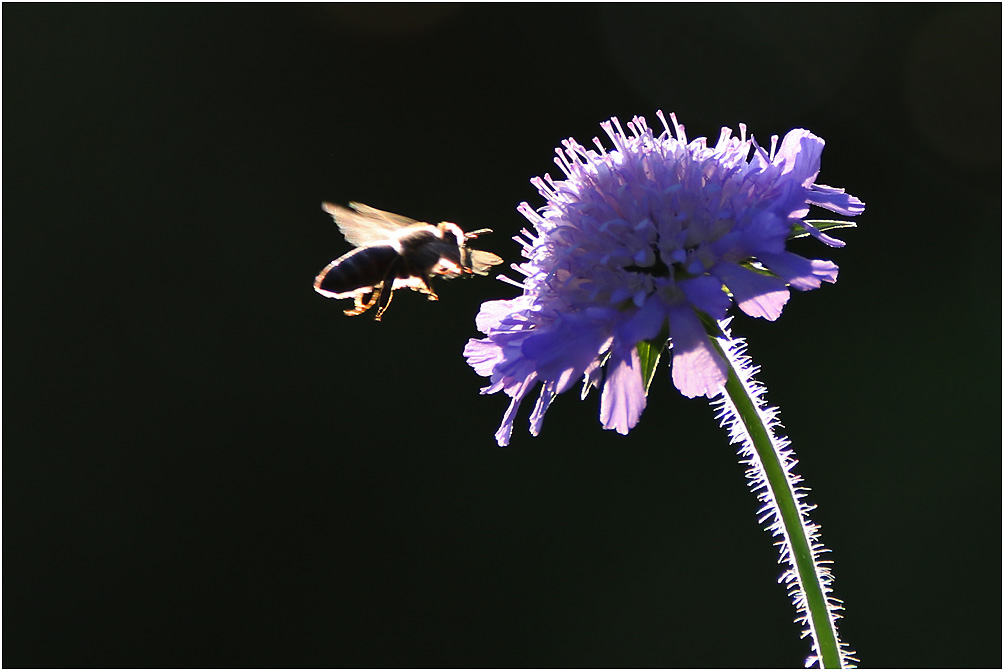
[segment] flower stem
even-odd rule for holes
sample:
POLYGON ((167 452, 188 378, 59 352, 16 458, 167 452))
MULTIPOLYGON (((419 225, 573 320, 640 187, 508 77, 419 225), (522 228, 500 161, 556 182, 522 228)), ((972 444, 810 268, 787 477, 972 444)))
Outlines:
MULTIPOLYGON (((745 354, 745 342, 729 338, 712 338, 713 343, 730 365, 724 395, 716 400, 723 426, 729 424, 732 442, 741 444, 740 453, 749 467, 747 474, 751 487, 763 504, 760 521, 772 521, 767 529, 781 538, 779 542, 781 559, 789 568, 781 578, 788 586, 801 622, 806 628, 803 634, 811 635, 814 655, 807 660, 807 666, 818 661, 821 668, 847 668, 854 659, 838 638, 835 621, 839 616, 840 602, 831 596, 832 575, 827 562, 819 560, 821 553, 826 552, 819 539, 818 526, 810 523, 807 513, 815 508, 802 500, 807 489, 797 486, 801 479, 792 470, 796 462, 787 440, 775 434, 774 429, 779 426, 776 408, 768 408, 763 398, 766 388, 752 377, 757 371, 745 354)), ((727 324, 722 323, 724 334, 728 336, 727 324)))

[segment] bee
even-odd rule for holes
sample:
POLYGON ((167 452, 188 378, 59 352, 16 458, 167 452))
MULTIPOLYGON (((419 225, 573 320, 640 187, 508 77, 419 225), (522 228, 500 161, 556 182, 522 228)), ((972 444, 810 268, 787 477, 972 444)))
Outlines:
POLYGON ((355 248, 328 264, 315 278, 313 289, 327 298, 354 298, 355 307, 344 311, 346 315, 357 316, 376 306, 375 320, 379 321, 389 305, 394 291, 405 287, 426 294, 429 300, 439 300, 430 283, 432 275, 441 275, 448 279, 468 275, 487 275, 491 267, 503 262, 496 254, 467 247, 466 242, 492 230, 482 229, 466 233, 454 223, 442 222, 435 226, 357 203, 349 203, 351 209, 324 202, 321 208, 330 214, 344 236, 355 248))

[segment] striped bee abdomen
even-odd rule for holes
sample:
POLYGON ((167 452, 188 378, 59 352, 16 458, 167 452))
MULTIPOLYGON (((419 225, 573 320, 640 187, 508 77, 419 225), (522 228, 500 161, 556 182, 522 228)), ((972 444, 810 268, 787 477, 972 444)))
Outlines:
POLYGON ((316 277, 314 284, 315 290, 333 297, 352 294, 360 289, 374 286, 383 281, 394 261, 400 256, 397 250, 391 245, 378 245, 369 247, 361 247, 353 250, 333 261, 316 277))

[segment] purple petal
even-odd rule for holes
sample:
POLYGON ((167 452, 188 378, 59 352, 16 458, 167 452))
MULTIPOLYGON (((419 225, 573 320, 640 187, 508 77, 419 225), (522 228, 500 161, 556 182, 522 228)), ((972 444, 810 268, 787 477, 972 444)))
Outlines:
POLYGON ((594 388, 599 388, 602 380, 602 369, 598 358, 588 366, 584 373, 584 381, 580 396, 580 400, 585 400, 590 390, 594 388))
POLYGON ((846 243, 838 239, 832 237, 824 233, 811 224, 803 220, 799 222, 809 233, 813 237, 831 247, 838 248, 844 247, 846 243))
POLYGON ((786 216, 783 217, 773 212, 765 211, 756 214, 752 220, 742 231, 744 250, 755 256, 760 251, 780 251, 784 249, 786 239, 791 229, 791 225, 786 216))
MULTIPOLYGON (((782 216, 774 212, 762 211, 755 214, 743 227, 732 230, 710 244, 710 248, 714 255, 720 258, 728 258, 737 259, 758 256, 760 252, 781 252, 785 247, 786 239, 791 230, 791 226, 787 212, 782 216)), ((809 207, 805 207, 806 215, 809 207)))
POLYGON ((794 288, 804 291, 818 288, 823 281, 831 283, 837 282, 838 266, 829 260, 810 260, 790 252, 784 252, 780 254, 762 254, 759 259, 773 272, 781 277, 794 288))
POLYGON ((488 339, 470 339, 464 349, 464 354, 468 363, 479 376, 490 377, 495 366, 503 361, 502 348, 488 339))
POLYGON ((693 278, 679 281, 677 284, 688 300, 695 308, 704 312, 716 320, 724 318, 731 303, 731 298, 722 290, 722 282, 714 277, 706 276, 693 278))
POLYGON ((605 429, 612 429, 625 436, 636 425, 646 404, 645 390, 641 372, 640 358, 636 347, 631 347, 625 357, 615 351, 606 365, 607 373, 601 396, 600 420, 605 429))
POLYGON ((847 193, 842 189, 814 183, 806 196, 807 202, 844 215, 851 216, 857 215, 864 211, 865 205, 861 200, 847 193))
POLYGON ((637 343, 648 340, 658 336, 667 320, 665 305, 661 298, 653 294, 649 296, 643 305, 624 323, 619 327, 617 335, 619 341, 633 347, 637 343))
POLYGON ((557 392, 554 383, 547 382, 542 385, 541 391, 534 409, 530 417, 530 431, 531 435, 536 436, 539 434, 545 414, 549 406, 556 396, 557 392))
POLYGON ((556 381, 560 380, 564 391, 572 380, 581 376, 589 363, 596 359, 609 336, 605 325, 592 323, 585 319, 572 319, 562 317, 552 328, 531 334, 522 344, 521 351, 524 358, 532 362, 541 379, 556 381))
POLYGON ((689 306, 681 305, 670 310, 670 331, 673 345, 672 350, 672 378, 675 386, 687 397, 708 396, 709 398, 721 391, 727 379, 727 364, 712 346, 701 322, 689 306))
POLYGON ((775 156, 775 164, 783 160, 782 174, 789 174, 800 185, 806 187, 811 186, 819 172, 821 153, 825 143, 821 138, 804 129, 793 129, 786 134, 775 156))
POLYGON ((499 446, 504 447, 508 445, 511 435, 513 422, 521 402, 527 393, 534 385, 537 379, 536 374, 532 374, 524 380, 513 390, 512 399, 509 406, 504 414, 502 422, 495 434, 495 437, 499 446))
POLYGON ((752 317, 761 317, 773 322, 778 318, 790 294, 783 279, 758 273, 734 264, 722 262, 710 270, 716 276, 729 288, 741 310, 752 317))
POLYGON ((516 306, 517 299, 511 300, 499 300, 484 302, 476 318, 476 326, 480 332, 487 334, 500 325, 502 319, 518 309, 516 306))
POLYGON ((525 359, 519 355, 519 343, 502 347, 502 359, 491 369, 491 385, 481 390, 481 394, 491 394, 501 390, 510 396, 516 395, 526 380, 532 377, 536 380, 537 374, 532 362, 525 359))

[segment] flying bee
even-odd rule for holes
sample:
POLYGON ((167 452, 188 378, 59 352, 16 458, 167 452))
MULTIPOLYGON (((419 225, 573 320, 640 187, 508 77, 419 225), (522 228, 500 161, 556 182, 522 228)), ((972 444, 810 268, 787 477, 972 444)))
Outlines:
POLYGON ((332 217, 347 241, 357 247, 327 265, 316 277, 313 286, 318 293, 330 298, 354 298, 355 307, 344 311, 349 316, 360 315, 376 305, 375 319, 379 321, 390 303, 394 289, 408 288, 426 294, 429 300, 439 300, 430 283, 432 275, 441 275, 449 279, 472 274, 487 275, 491 267, 503 262, 496 254, 467 247, 466 242, 492 230, 482 229, 466 233, 454 223, 442 222, 435 226, 383 211, 358 203, 350 203, 351 209, 324 202, 321 207, 332 217))

